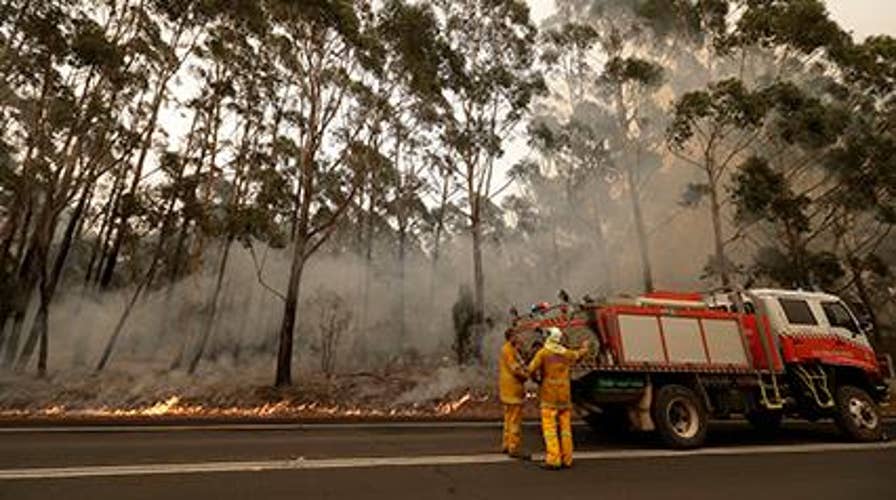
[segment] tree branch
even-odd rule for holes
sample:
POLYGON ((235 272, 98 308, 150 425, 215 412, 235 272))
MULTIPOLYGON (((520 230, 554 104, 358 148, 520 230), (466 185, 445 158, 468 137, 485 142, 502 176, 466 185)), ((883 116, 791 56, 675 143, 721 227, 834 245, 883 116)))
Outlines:
POLYGON ((263 268, 264 264, 259 265, 253 244, 250 239, 248 242, 248 247, 255 269, 258 282, 261 286, 280 299, 284 302, 286 302, 286 296, 266 283, 263 277, 263 268))

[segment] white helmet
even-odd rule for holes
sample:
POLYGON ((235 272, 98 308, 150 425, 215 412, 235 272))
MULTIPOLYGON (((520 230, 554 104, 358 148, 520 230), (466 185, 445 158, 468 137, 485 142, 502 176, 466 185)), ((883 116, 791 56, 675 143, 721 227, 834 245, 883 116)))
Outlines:
POLYGON ((555 327, 549 327, 545 329, 548 335, 547 342, 557 344, 561 344, 563 339, 563 333, 559 328, 555 327))

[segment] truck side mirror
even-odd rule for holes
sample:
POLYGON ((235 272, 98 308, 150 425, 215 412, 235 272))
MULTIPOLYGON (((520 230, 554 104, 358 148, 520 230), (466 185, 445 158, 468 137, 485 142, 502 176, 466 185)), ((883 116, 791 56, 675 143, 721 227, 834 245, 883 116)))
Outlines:
MULTIPOLYGON (((869 321, 862 321, 860 324, 860 331, 861 333, 867 335, 865 336, 870 336, 874 329, 873 324, 869 321)), ((854 337, 859 335, 858 334, 854 334, 854 337)))

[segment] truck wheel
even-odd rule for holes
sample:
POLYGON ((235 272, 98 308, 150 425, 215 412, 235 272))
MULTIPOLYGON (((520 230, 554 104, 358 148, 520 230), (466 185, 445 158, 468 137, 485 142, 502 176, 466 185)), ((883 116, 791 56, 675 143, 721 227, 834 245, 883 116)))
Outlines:
POLYGON ((748 421, 756 430, 769 433, 777 431, 781 426, 783 418, 783 413, 778 411, 756 410, 746 413, 746 418, 748 421))
POLYGON ((707 429, 707 413, 703 403, 693 390, 680 385, 667 385, 662 387, 656 392, 651 410, 651 414, 659 436, 667 446, 677 449, 686 449, 700 447, 705 440, 707 429))
POLYGON ((883 431, 881 417, 878 407, 865 391, 855 386, 843 385, 837 389, 835 397, 836 405, 834 418, 837 426, 846 436, 853 440, 863 442, 876 441, 882 438, 883 431))

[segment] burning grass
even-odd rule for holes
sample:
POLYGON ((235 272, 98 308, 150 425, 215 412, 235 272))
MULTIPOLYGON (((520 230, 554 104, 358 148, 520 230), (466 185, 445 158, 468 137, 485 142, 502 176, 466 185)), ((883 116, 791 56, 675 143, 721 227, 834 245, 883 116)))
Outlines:
POLYGON ((255 383, 250 375, 237 382, 231 378, 188 378, 177 375, 138 376, 131 372, 124 372, 84 376, 57 376, 49 381, 15 376, 0 377, 0 421, 28 420, 68 421, 191 420, 267 421, 410 420, 472 420, 501 418, 502 410, 497 398, 490 370, 446 368, 428 372, 410 371, 388 374, 362 373, 325 378, 318 376, 303 376, 295 386, 281 389, 255 383))

